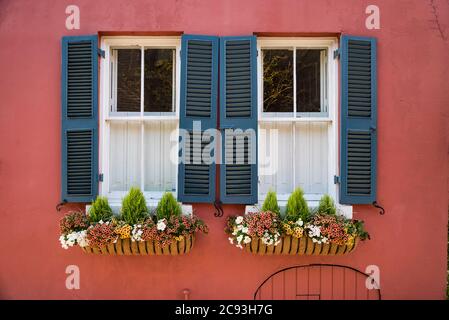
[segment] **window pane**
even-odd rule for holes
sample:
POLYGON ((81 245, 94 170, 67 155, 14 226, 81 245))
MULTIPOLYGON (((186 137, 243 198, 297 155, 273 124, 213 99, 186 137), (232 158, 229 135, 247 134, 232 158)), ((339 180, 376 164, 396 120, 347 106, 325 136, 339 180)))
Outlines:
POLYGON ((263 50, 263 74, 264 78, 263 87, 263 112, 293 112, 293 51, 289 50, 263 50))
POLYGON ((141 49, 120 49, 116 51, 118 55, 117 60, 117 112, 140 112, 141 67, 141 49))
POLYGON ((325 52, 325 50, 309 49, 298 49, 296 52, 296 72, 297 90, 296 94, 297 100, 297 112, 321 112, 321 78, 320 74, 321 58, 321 54, 325 52))
POLYGON ((277 192, 279 195, 291 193, 293 188, 293 154, 292 123, 278 122, 271 122, 269 123, 261 123, 260 127, 259 152, 259 174, 260 188, 259 193, 262 195, 266 194, 270 189, 277 192))
POLYGON ((276 191, 278 195, 278 199, 286 200, 295 187, 301 187, 306 194, 324 194, 328 192, 328 123, 319 123, 263 122, 260 124, 259 139, 259 191, 260 199, 264 199, 266 194, 270 189, 276 191))
POLYGON ((135 186, 140 187, 141 175, 141 123, 123 122, 119 122, 117 123, 111 123, 110 130, 110 166, 109 170, 110 174, 110 191, 128 191, 130 187, 135 186))
POLYGON ((295 152, 295 163, 296 185, 301 187, 305 193, 314 194, 324 194, 328 192, 328 136, 328 123, 296 123, 295 152))
POLYGON ((178 123, 174 121, 167 122, 167 121, 153 121, 145 124, 144 152, 145 174, 144 187, 145 191, 175 191, 177 182, 176 178, 177 164, 170 159, 170 153, 172 149, 176 147, 176 140, 171 142, 170 136, 173 131, 177 129, 178 123))
POLYGON ((173 89, 174 77, 174 63, 175 49, 145 49, 144 98, 144 112, 172 112, 174 103, 173 89))

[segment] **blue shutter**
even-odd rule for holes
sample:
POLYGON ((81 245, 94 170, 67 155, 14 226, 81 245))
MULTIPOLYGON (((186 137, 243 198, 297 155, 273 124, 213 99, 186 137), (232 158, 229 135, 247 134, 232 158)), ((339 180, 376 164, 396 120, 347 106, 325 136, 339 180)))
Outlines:
POLYGON ((343 36, 341 40, 341 65, 342 69, 341 90, 341 110, 340 173, 341 177, 340 190, 340 203, 345 204, 372 204, 376 199, 376 164, 377 142, 377 95, 376 72, 376 39, 363 37, 343 36))
POLYGON ((72 202, 90 202, 95 198, 98 192, 98 116, 97 77, 98 71, 97 36, 85 36, 63 37, 62 42, 62 149, 62 189, 61 196, 63 201, 72 202))
POLYGON ((222 163, 220 169, 220 187, 221 199, 222 203, 252 204, 257 203, 257 182, 258 178, 257 169, 257 54, 256 36, 242 36, 240 37, 222 37, 220 42, 220 127, 222 134, 222 163))
POLYGON ((181 57, 180 120, 179 124, 180 132, 180 146, 178 178, 178 200, 184 202, 213 202, 215 198, 215 183, 216 163, 205 163, 200 155, 208 152, 215 156, 211 146, 216 144, 215 135, 208 130, 216 128, 217 120, 217 93, 218 71, 218 37, 194 35, 182 35, 181 57), (196 130, 197 124, 201 124, 201 129, 196 130), (188 136, 183 136, 184 132, 188 132, 188 136))

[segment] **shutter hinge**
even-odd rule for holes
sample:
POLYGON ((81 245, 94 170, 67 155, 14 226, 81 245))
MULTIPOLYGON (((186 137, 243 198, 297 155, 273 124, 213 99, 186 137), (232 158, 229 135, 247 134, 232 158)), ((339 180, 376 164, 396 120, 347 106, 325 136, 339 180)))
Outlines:
POLYGON ((105 58, 105 51, 99 48, 97 48, 97 52, 100 57, 105 58))
POLYGON ((333 55, 334 59, 336 59, 340 57, 340 49, 336 49, 335 51, 334 49, 333 55))
POLYGON ((104 175, 102 174, 104 173, 100 173, 98 176, 98 180, 99 182, 103 182, 104 175))
POLYGON ((334 184, 339 184, 340 182, 340 177, 335 175, 334 176, 334 184))

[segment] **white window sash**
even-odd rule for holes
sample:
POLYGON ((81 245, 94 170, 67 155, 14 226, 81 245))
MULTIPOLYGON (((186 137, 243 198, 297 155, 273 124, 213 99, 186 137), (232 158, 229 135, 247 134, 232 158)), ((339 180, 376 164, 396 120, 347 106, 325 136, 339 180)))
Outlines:
MULTIPOLYGON (((337 168, 338 161, 337 157, 338 153, 338 74, 338 63, 333 57, 333 53, 338 47, 338 39, 334 38, 278 38, 270 37, 268 38, 258 38, 258 100, 259 110, 258 114, 259 130, 262 123, 271 122, 285 122, 292 123, 291 136, 294 149, 296 147, 296 127, 295 123, 300 122, 321 123, 323 122, 328 124, 328 144, 327 193, 331 196, 338 202, 338 185, 334 183, 334 177, 339 175, 337 168), (294 76, 293 80, 294 90, 294 105, 293 112, 286 115, 281 114, 263 113, 263 67, 262 50, 265 49, 284 48, 293 48, 294 56, 293 69, 294 67, 294 76), (322 67, 328 76, 323 79, 323 72, 321 72, 321 90, 324 91, 323 82, 327 84, 327 96, 322 94, 322 102, 327 109, 321 112, 304 114, 297 112, 296 89, 296 48, 305 49, 327 49, 327 58, 322 57, 321 69, 322 67)), ((310 206, 316 206, 322 194, 304 194, 310 206)), ((296 175, 294 161, 295 153, 295 149, 292 152, 292 166, 291 171, 293 175, 292 191, 296 184, 296 175)), ((277 194, 278 200, 281 206, 285 206, 287 200, 290 194, 277 194)), ((265 195, 261 192, 259 187, 259 206, 263 203, 265 195)), ((344 211, 347 216, 352 216, 352 210, 344 211)))
MULTIPOLYGON (((180 84, 180 52, 181 42, 180 37, 103 37, 101 40, 101 47, 105 54, 105 58, 101 59, 100 70, 100 102, 99 114, 100 124, 99 128, 100 136, 100 158, 99 169, 103 176, 103 180, 99 186, 99 194, 108 197, 112 203, 119 203, 127 191, 110 191, 110 178, 109 174, 110 170, 110 127, 111 123, 120 122, 135 122, 140 123, 141 131, 140 184, 141 189, 144 193, 145 197, 149 204, 156 203, 161 197, 164 192, 149 192, 144 190, 145 182, 145 165, 144 161, 145 149, 145 123, 164 121, 165 122, 179 122, 180 84), (175 64, 173 76, 176 80, 173 84, 173 112, 144 112, 144 49, 151 48, 157 49, 168 48, 175 49, 174 56, 175 64), (112 63, 114 70, 111 70, 111 66, 112 58, 110 53, 112 48, 139 48, 142 50, 141 57, 141 89, 140 112, 112 112, 111 103, 115 104, 117 99, 111 100, 111 93, 116 91, 117 84, 115 79, 117 72, 116 67, 116 63, 112 63)), ((177 187, 178 171, 177 164, 175 178, 177 187)), ((172 194, 177 195, 177 190, 172 194)))

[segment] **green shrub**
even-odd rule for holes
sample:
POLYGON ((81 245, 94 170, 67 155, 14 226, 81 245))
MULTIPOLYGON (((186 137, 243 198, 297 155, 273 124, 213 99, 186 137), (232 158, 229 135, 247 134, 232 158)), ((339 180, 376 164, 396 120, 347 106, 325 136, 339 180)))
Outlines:
POLYGON ((109 205, 107 197, 97 196, 96 200, 92 202, 89 212, 88 218, 90 222, 95 223, 100 221, 101 220, 105 222, 111 220, 111 219, 113 215, 111 207, 109 205))
POLYGON ((309 220, 310 212, 302 190, 301 188, 296 188, 293 192, 288 199, 286 207, 286 219, 290 221, 296 221, 300 218, 305 222, 309 220))
POLYGON ((280 214, 280 210, 277 199, 276 192, 270 190, 267 194, 263 204, 262 209, 263 212, 270 211, 279 215, 280 214))
POLYGON ((335 204, 333 200, 330 196, 326 194, 320 199, 318 209, 318 213, 322 213, 332 215, 336 215, 337 210, 335 204))
POLYGON ((139 188, 132 187, 127 195, 123 198, 122 202, 121 215, 122 220, 128 224, 133 225, 131 224, 136 224, 145 220, 148 216, 148 210, 146 206, 146 202, 143 194, 139 188))
POLYGON ((181 207, 171 192, 165 192, 160 200, 156 209, 156 216, 158 220, 163 219, 165 219, 164 218, 168 220, 171 216, 179 216, 183 213, 181 207))

